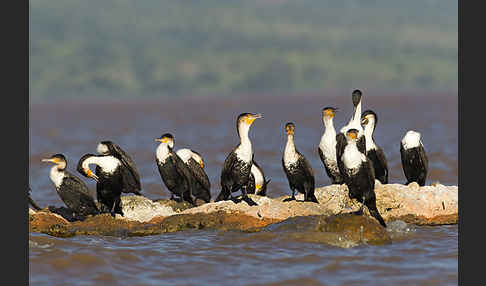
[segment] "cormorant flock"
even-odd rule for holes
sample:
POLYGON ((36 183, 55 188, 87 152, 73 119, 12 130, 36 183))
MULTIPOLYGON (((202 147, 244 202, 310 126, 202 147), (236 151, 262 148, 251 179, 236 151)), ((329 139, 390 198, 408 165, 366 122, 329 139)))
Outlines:
MULTIPOLYGON (((352 92, 353 113, 348 123, 337 132, 334 128, 333 119, 339 109, 332 107, 322 108, 322 119, 325 129, 317 149, 327 175, 333 184, 346 184, 349 191, 348 195, 362 204, 357 214, 361 214, 365 205, 370 213, 382 226, 386 225, 376 206, 376 198, 374 190, 375 179, 384 184, 388 183, 388 170, 386 156, 373 137, 378 118, 376 113, 370 109, 361 113, 362 93, 359 89, 352 92)), ((86 185, 81 179, 66 170, 67 160, 63 154, 56 154, 41 161, 55 164, 50 171, 49 176, 63 202, 78 217, 106 213, 123 215, 120 197, 122 193, 133 193, 141 196, 140 176, 132 159, 121 147, 110 141, 101 141, 97 147, 97 154, 84 154, 77 163, 77 172, 96 181, 96 198, 101 207, 97 206, 86 185), (95 173, 89 168, 91 164, 96 165, 95 173)), ((231 200, 235 202, 245 201, 250 206, 258 205, 247 194, 266 196, 268 182, 263 171, 255 160, 252 145, 249 136, 250 127, 256 119, 263 118, 261 114, 251 113, 242 113, 237 117, 236 125, 240 143, 226 156, 221 173, 221 190, 214 201, 231 200), (233 193, 241 191, 241 198, 233 197, 233 193)), ((175 137, 171 134, 166 133, 155 139, 159 144, 155 151, 155 161, 162 180, 171 194, 171 199, 186 201, 194 205, 197 199, 210 203, 210 181, 204 169, 205 165, 201 154, 186 147, 174 152, 175 137)), ((319 203, 314 193, 315 187, 314 171, 305 156, 297 150, 294 140, 296 125, 289 121, 285 126, 287 140, 282 157, 282 166, 288 180, 291 196, 283 201, 295 200, 295 191, 304 194, 304 201, 319 203)), ((429 163, 419 133, 410 129, 400 142, 401 161, 407 183, 416 182, 421 186, 425 185, 429 163)), ((39 209, 31 199, 29 187, 29 203, 39 209)))

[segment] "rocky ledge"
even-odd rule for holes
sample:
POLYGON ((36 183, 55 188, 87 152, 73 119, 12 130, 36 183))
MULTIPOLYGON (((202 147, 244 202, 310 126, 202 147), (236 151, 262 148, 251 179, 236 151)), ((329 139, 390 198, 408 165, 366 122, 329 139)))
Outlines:
MULTIPOLYGON (((361 243, 384 244, 391 242, 389 234, 374 218, 370 217, 365 207, 365 216, 350 215, 349 213, 359 209, 359 203, 349 199, 346 185, 331 185, 315 189, 315 193, 319 203, 303 202, 303 195, 296 195, 297 201, 283 202, 288 196, 274 198, 262 197, 255 195, 249 195, 258 205, 251 207, 243 201, 236 204, 231 201, 212 202, 195 207, 188 204, 167 200, 152 201, 142 196, 122 196, 124 218, 118 215, 114 218, 107 214, 86 217, 83 221, 75 220, 66 208, 49 207, 39 211, 29 210, 29 231, 40 232, 59 237, 67 237, 77 235, 143 236, 194 229, 236 230, 250 232, 282 232, 291 237, 297 237, 312 242, 320 242, 343 247, 351 247, 361 243)), ((377 206, 385 222, 402 221, 409 224, 426 225, 456 224, 458 220, 458 187, 438 184, 420 187, 415 183, 409 185, 393 184, 383 185, 376 181, 375 191, 377 199, 377 206)))

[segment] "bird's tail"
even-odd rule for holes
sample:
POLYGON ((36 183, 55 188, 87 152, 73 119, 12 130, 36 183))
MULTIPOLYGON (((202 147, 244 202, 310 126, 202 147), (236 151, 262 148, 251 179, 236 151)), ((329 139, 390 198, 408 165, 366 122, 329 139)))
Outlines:
POLYGON ((41 209, 33 200, 30 196, 31 195, 28 195, 29 203, 34 209, 38 211, 38 210, 42 210, 41 209))
POLYGON ((377 219, 380 224, 384 227, 386 228, 387 226, 384 220, 378 211, 378 210, 375 206, 369 207, 368 205, 368 209, 371 215, 372 216, 376 219, 377 219))

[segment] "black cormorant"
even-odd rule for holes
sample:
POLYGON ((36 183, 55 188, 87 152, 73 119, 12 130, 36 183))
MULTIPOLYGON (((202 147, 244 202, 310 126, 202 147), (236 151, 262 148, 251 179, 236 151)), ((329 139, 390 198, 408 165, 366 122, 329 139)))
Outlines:
POLYGON ((377 219, 382 226, 386 227, 386 224, 380 214, 376 206, 376 196, 374 190, 375 181, 374 170, 371 162, 363 152, 359 150, 357 145, 358 141, 358 130, 354 129, 349 129, 346 134, 346 144, 341 158, 344 166, 344 169, 342 173, 344 181, 348 188, 350 198, 354 199, 363 204, 358 212, 362 214, 363 205, 366 205, 371 215, 377 219))
POLYGON ((99 210, 86 185, 81 179, 66 170, 67 162, 65 156, 62 154, 56 154, 46 159, 42 159, 42 162, 48 162, 56 164, 50 170, 49 176, 54 185, 59 196, 67 207, 74 212, 75 216, 83 216, 99 214, 99 210))
POLYGON ((374 168, 375 174, 375 178, 379 180, 383 184, 388 184, 388 172, 387 161, 385 155, 383 151, 376 143, 373 137, 373 134, 376 127, 377 121, 377 117, 376 113, 371 110, 367 110, 362 113, 361 119, 361 123, 364 127, 364 133, 366 140, 366 152, 367 156, 371 161, 374 168))
POLYGON ((312 167, 306 159, 296 148, 294 142, 294 134, 295 126, 291 121, 285 125, 285 127, 287 134, 287 140, 282 159, 282 165, 287 177, 292 194, 292 197, 284 200, 285 201, 295 200, 295 190, 304 194, 304 201, 309 201, 318 203, 318 201, 314 194, 315 184, 314 173, 312 167))
POLYGON ((271 179, 267 180, 266 179, 264 173, 260 166, 253 159, 253 163, 251 169, 250 177, 247 188, 247 193, 250 194, 256 194, 262 196, 266 196, 266 190, 267 186, 271 179))
MULTIPOLYGON (((109 155, 113 156, 122 162, 121 172, 124 179, 124 184, 122 190, 123 193, 133 193, 137 195, 142 195, 140 192, 142 188, 141 187, 140 176, 137 170, 136 166, 134 162, 131 158, 120 146, 116 144, 111 141, 103 141, 98 144, 97 148, 97 152, 101 155, 109 155)), ((96 167, 95 174, 98 175, 99 173, 99 167, 96 167)))
POLYGON ((163 181, 167 188, 171 193, 171 199, 174 200, 174 195, 194 205, 194 201, 191 195, 194 182, 193 183, 194 178, 189 168, 173 150, 174 144, 174 138, 169 132, 154 140, 160 142, 159 146, 157 148, 155 157, 159 172, 163 181))
POLYGON ((402 165, 404 173, 407 179, 407 184, 415 181, 421 186, 425 185, 428 169, 428 159, 425 152, 423 144, 421 140, 421 134, 415 131, 410 130, 406 134, 401 141, 400 145, 400 149, 402 165))
POLYGON ((84 154, 78 162, 77 169, 79 173, 86 177, 91 178, 97 181, 96 186, 96 194, 98 202, 102 204, 101 212, 105 213, 109 212, 114 218, 116 213, 123 215, 121 203, 121 195, 124 183, 124 178, 122 174, 122 162, 118 159, 111 155, 102 156, 104 155, 84 154), (94 164, 100 168, 98 174, 94 174, 88 166, 94 164))
POLYGON ((176 153, 188 167, 192 174, 194 178, 193 183, 192 194, 196 199, 198 198, 208 203, 210 202, 210 182, 208 177, 204 169, 204 161, 201 155, 197 152, 187 148, 179 149, 176 153))
POLYGON ((235 147, 226 158, 224 163, 221 175, 221 183, 222 189, 215 202, 228 199, 229 198, 233 200, 232 193, 241 190, 242 196, 242 200, 246 201, 250 206, 257 205, 256 203, 247 196, 247 190, 248 182, 250 178, 251 168, 253 164, 253 154, 252 145, 248 135, 250 127, 255 119, 262 118, 261 114, 243 113, 238 116, 236 124, 238 133, 240 140, 240 144, 235 147))
POLYGON ((326 173, 331 180, 331 184, 342 184, 343 180, 341 175, 337 164, 336 153, 336 132, 333 123, 333 118, 338 108, 330 107, 325 107, 322 111, 322 120, 325 126, 325 130, 321 138, 318 148, 318 152, 321 160, 325 168, 326 173))

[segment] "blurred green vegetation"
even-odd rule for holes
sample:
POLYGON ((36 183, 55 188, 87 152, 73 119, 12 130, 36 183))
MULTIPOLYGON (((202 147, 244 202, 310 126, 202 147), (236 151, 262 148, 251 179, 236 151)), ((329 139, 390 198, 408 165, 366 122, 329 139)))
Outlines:
POLYGON ((239 92, 283 91, 287 92, 338 88, 449 89, 458 90, 458 2, 449 0, 412 0, 404 1, 370 0, 241 0, 172 0, 87 0, 79 1, 57 0, 29 0, 29 8, 29 93, 30 97, 95 95, 137 96, 195 94, 228 94, 239 92))

